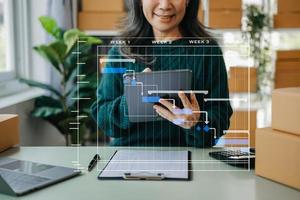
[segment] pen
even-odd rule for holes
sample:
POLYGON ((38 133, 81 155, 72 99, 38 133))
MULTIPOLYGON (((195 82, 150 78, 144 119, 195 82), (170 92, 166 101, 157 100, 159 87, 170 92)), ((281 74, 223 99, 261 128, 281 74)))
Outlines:
POLYGON ((96 154, 90 162, 88 166, 88 170, 89 172, 92 171, 92 170, 96 164, 98 160, 100 160, 101 159, 99 155, 100 154, 96 154))

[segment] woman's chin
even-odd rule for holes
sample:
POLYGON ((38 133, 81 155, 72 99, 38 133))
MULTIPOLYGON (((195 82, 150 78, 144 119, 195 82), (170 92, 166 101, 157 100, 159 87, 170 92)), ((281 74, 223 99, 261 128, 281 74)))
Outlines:
POLYGON ((155 31, 156 32, 163 34, 168 34, 174 32, 172 31, 176 29, 176 26, 172 26, 164 24, 163 25, 155 26, 153 26, 153 28, 155 31))

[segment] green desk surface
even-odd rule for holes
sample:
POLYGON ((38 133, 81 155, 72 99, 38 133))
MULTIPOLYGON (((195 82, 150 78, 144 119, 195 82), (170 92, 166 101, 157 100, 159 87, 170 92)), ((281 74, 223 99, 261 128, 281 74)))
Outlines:
MULTIPOLYGON (((181 148, 149 148, 156 150, 190 150, 192 153, 192 181, 135 181, 113 180, 98 180, 97 176, 99 172, 110 158, 116 149, 129 149, 126 147, 99 147, 98 150, 102 160, 92 172, 84 172, 81 176, 54 185, 21 197, 12 197, 0 194, 0 200, 10 200, 14 199, 27 200, 94 200, 98 199, 105 200, 145 200, 152 199, 157 200, 161 199, 168 200, 201 200, 228 200, 278 200, 300 200, 300 191, 288 187, 257 176, 256 177, 253 170, 242 170, 227 165, 221 162, 214 160, 208 156, 209 149, 181 148)), ((69 167, 74 167, 72 161, 79 159, 81 166, 86 168, 90 160, 97 151, 96 147, 22 147, 3 152, 0 156, 8 156, 13 158, 64 166, 69 167)), ((130 149, 145 149, 131 147, 130 149)))

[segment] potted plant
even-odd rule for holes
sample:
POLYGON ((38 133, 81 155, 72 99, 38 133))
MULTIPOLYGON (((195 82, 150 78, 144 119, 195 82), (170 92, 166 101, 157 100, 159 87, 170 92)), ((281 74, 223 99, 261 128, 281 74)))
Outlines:
POLYGON ((95 99, 97 84, 97 68, 95 62, 97 56, 92 54, 92 46, 102 43, 100 39, 88 36, 77 29, 73 29, 65 31, 59 27, 54 19, 46 16, 43 16, 38 19, 45 30, 54 40, 50 43, 37 46, 32 48, 41 56, 48 61, 58 74, 60 78, 60 88, 54 88, 53 86, 32 80, 20 79, 30 86, 44 89, 48 91, 50 95, 36 98, 34 108, 30 115, 40 118, 49 122, 59 130, 65 137, 67 147, 71 144, 84 144, 88 135, 96 132, 97 128, 95 124, 89 116, 89 109, 93 99, 95 99), (80 101, 78 99, 89 99, 91 100, 80 101), (88 83, 86 84, 78 84, 80 83, 88 83), (78 117, 80 116, 87 116, 85 117, 78 117))
POLYGON ((257 5, 247 5, 245 11, 245 16, 243 32, 243 37, 249 41, 250 45, 250 54, 254 60, 254 64, 257 68, 257 91, 260 98, 270 96, 270 93, 273 82, 273 72, 271 64, 270 37, 271 25, 271 21, 270 17, 268 13, 264 12, 262 7, 257 5))

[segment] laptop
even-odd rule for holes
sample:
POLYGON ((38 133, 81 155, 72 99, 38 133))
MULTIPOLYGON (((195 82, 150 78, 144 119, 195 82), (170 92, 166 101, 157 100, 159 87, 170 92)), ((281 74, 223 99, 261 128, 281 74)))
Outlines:
POLYGON ((185 91, 186 90, 191 90, 192 71, 188 69, 182 69, 180 70, 159 71, 136 73, 126 73, 123 75, 124 87, 124 91, 128 109, 128 117, 131 122, 143 122, 161 120, 157 113, 154 111, 153 106, 155 104, 159 104, 159 99, 167 99, 178 107, 182 107, 181 102, 178 96, 179 90, 185 91))
POLYGON ((44 164, 7 158, 3 157, 4 158, 0 158, 0 193, 7 194, 13 196, 20 196, 36 190, 40 189, 58 182, 62 181, 80 174, 80 171, 72 168, 63 167, 44 164))

